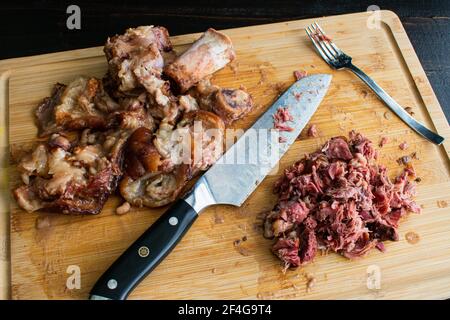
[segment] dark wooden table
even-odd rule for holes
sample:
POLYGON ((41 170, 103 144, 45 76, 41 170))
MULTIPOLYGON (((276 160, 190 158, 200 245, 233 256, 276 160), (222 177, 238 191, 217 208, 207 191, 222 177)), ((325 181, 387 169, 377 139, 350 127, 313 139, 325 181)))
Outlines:
POLYGON ((60 51, 102 45, 107 36, 122 32, 126 27, 148 24, 164 25, 169 29, 172 35, 204 31, 208 26, 220 29, 321 16, 366 11, 369 5, 375 4, 382 9, 392 10, 399 15, 421 61, 447 117, 450 121, 450 89, 448 84, 450 80, 450 0, 394 1, 380 0, 364 1, 346 0, 322 1, 318 0, 300 1, 284 1, 280 0, 258 1, 213 0, 187 1, 104 1, 48 1, 44 0, 26 1, 15 0, 0 4, 0 59, 60 51), (77 4, 81 9, 81 30, 68 30, 66 26, 66 9, 71 4, 77 4))

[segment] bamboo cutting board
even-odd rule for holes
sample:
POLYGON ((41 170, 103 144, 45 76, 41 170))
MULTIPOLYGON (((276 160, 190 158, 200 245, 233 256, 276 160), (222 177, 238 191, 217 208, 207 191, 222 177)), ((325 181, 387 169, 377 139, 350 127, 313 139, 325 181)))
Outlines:
MULTIPOLYGON (((308 138, 303 134, 282 159, 279 168, 267 177, 241 208, 219 206, 205 210, 178 246, 158 268, 135 289, 130 299, 314 299, 337 299, 450 298, 450 206, 449 126, 398 17, 393 12, 381 11, 381 28, 369 29, 366 24, 371 12, 323 18, 318 20, 343 50, 354 57, 354 62, 370 75, 403 106, 411 107, 416 117, 448 139, 442 147, 434 146, 414 133, 398 119, 351 72, 331 70, 314 51, 302 28, 313 21, 304 20, 227 30, 237 50, 238 62, 216 74, 214 81, 223 86, 237 87, 241 84, 248 87, 258 106, 247 118, 236 123, 236 127, 247 128, 274 100, 279 90, 293 83, 293 70, 306 70, 310 73, 332 73, 333 80, 328 94, 311 121, 319 126, 320 138, 308 138), (417 201, 423 208, 423 214, 409 216, 400 226, 400 241, 386 243, 387 253, 372 251, 367 258, 351 262, 335 254, 319 255, 311 265, 283 274, 278 261, 269 251, 271 244, 256 227, 259 214, 272 208, 277 199, 271 192, 272 185, 284 169, 305 153, 313 151, 332 136, 347 134, 352 129, 362 132, 377 144, 382 136, 387 136, 391 141, 380 150, 380 161, 387 165, 392 176, 402 171, 395 159, 416 150, 419 159, 412 162, 420 178, 417 201), (410 231, 419 236, 419 241, 408 242, 404 237, 410 231), (246 236, 242 251, 235 248, 233 241, 246 236), (374 274, 379 275, 380 287, 371 285, 374 274), (404 140, 411 146, 402 152, 398 146, 404 140), (314 287, 306 290, 314 277, 314 287)), ((9 189, 4 182, 2 188, 2 209, 10 203, 10 228, 11 296, 15 299, 86 299, 93 284, 102 273, 164 210, 135 209, 122 217, 113 213, 120 200, 113 196, 99 215, 78 217, 44 213, 27 214, 19 209, 11 198, 9 189), (70 289, 65 284, 73 267, 79 267, 82 287, 70 289), (37 219, 48 218, 49 226, 37 229, 37 219)), ((54 82, 67 83, 77 75, 83 74, 101 77, 107 68, 102 48, 94 48, 4 61, 0 62, 1 111, 3 116, 9 115, 9 150, 25 146, 35 139, 36 131, 32 117, 32 110, 42 98, 49 95, 54 82)), ((199 34, 172 37, 176 50, 182 53, 199 34)), ((19 180, 14 165, 9 165, 10 187, 15 186, 19 180)), ((4 275, 9 267, 7 254, 1 254, 4 275)))

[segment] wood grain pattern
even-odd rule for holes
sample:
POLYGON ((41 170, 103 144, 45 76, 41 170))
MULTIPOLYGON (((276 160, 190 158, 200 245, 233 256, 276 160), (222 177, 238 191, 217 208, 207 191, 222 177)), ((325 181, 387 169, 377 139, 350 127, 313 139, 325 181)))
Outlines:
MULTIPOLYGON (((390 112, 359 80, 349 73, 332 71, 324 64, 313 50, 301 29, 312 20, 301 20, 284 23, 226 30, 232 39, 238 54, 237 73, 227 67, 215 76, 215 82, 225 86, 245 85, 253 95, 258 106, 247 119, 236 123, 236 127, 247 128, 276 96, 275 84, 286 87, 294 81, 292 71, 302 68, 310 73, 332 73, 334 78, 328 94, 311 122, 318 125, 321 135, 315 139, 301 136, 282 159, 278 171, 267 177, 241 208, 219 206, 206 210, 177 248, 131 295, 130 299, 174 299, 205 298, 212 299, 235 298, 268 299, 351 298, 361 299, 422 298, 448 298, 450 286, 450 221, 449 208, 443 205, 450 202, 450 184, 449 141, 439 147, 432 145, 416 135, 390 112), (386 244, 388 251, 383 254, 373 250, 366 259, 350 262, 335 254, 319 256, 310 266, 283 274, 277 260, 269 251, 270 244, 255 227, 258 214, 272 208, 276 200, 271 191, 271 186, 284 168, 307 152, 313 151, 330 137, 345 134, 352 129, 360 131, 377 143, 382 135, 390 138, 390 142, 381 151, 381 159, 395 175, 402 169, 394 161, 406 152, 416 151, 420 160, 414 161, 414 166, 421 179, 417 201, 424 207, 424 214, 411 216, 400 226, 400 242, 386 244), (381 290, 367 289, 367 267, 377 265, 381 271, 381 290), (250 254, 244 257, 234 248, 233 241, 245 235, 249 238, 244 244, 250 254), (420 235, 420 241, 412 246, 403 237, 410 230, 420 235), (305 290, 308 275, 316 278, 315 286, 309 293, 305 290), (402 152, 397 145, 406 140, 411 148, 402 152)), ((115 215, 114 210, 120 200, 113 196, 99 216, 78 217, 47 214, 25 214, 11 200, 11 291, 13 299, 64 299, 85 298, 94 282, 115 258, 152 223, 163 210, 136 209, 124 216, 115 215), (81 290, 66 289, 67 268, 77 264, 81 270, 81 290), (51 228, 35 229, 36 218, 48 215, 51 222, 51 228)), ((390 11, 382 11, 382 29, 366 28, 367 13, 322 18, 320 22, 342 48, 354 57, 354 62, 368 73, 402 105, 412 107, 417 118, 449 139, 449 127, 424 72, 397 16, 390 11)), ((55 81, 68 82, 78 74, 102 75, 107 68, 100 47, 68 52, 0 62, 0 71, 9 70, 7 75, 3 72, 2 85, 9 90, 2 91, 3 96, 9 93, 9 140, 11 150, 34 140, 36 130, 32 122, 31 111, 38 101, 48 94, 55 81)), ((172 37, 177 49, 181 53, 199 34, 172 37)), ((17 183, 17 175, 12 165, 10 171, 11 187, 17 183)))

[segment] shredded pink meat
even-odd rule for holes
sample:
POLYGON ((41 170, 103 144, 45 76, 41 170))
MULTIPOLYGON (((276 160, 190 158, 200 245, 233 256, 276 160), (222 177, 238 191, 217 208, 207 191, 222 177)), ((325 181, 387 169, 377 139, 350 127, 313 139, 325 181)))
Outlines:
POLYGON ((307 132, 307 135, 310 137, 317 137, 319 136, 317 126, 318 125, 312 124, 309 128, 307 132))
POLYGON ((383 136, 380 140, 379 145, 380 149, 382 147, 389 142, 389 139, 388 138, 383 136))
POLYGON ((407 149, 409 145, 408 146, 407 142, 402 142, 399 146, 399 147, 401 150, 405 150, 407 149))
POLYGON ((313 38, 314 38, 319 41, 323 41, 330 42, 332 41, 331 37, 328 36, 319 32, 316 32, 312 34, 313 38))
POLYGON ((322 149, 308 155, 285 170, 284 175, 275 183, 274 191, 279 197, 279 201, 272 211, 267 215, 264 224, 264 236, 276 239, 271 251, 283 261, 286 268, 304 265, 313 260, 318 248, 331 250, 350 259, 361 257, 373 248, 385 251, 383 241, 389 240, 398 241, 397 229, 400 218, 409 212, 420 213, 421 209, 412 199, 415 195, 415 184, 407 178, 412 174, 410 170, 406 170, 392 181, 383 165, 376 163, 377 153, 370 140, 352 130, 349 139, 342 137, 335 137, 326 142, 322 149))
POLYGON ((286 122, 295 120, 294 119, 293 117, 290 113, 287 107, 283 108, 284 107, 279 107, 281 108, 278 108, 276 113, 273 115, 274 123, 274 128, 279 130, 280 131, 293 131, 293 128, 286 124, 286 122))
POLYGON ((297 81, 307 76, 307 72, 305 71, 301 71, 295 70, 293 73, 295 78, 297 81))

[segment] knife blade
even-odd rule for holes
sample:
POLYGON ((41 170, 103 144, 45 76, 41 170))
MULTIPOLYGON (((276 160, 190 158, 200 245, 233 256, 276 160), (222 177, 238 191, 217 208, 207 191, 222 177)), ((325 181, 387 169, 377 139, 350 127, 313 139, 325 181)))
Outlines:
MULTIPOLYGON (((239 139, 224 155, 221 159, 204 174, 201 182, 208 186, 198 190, 203 193, 208 189, 211 197, 210 204, 228 204, 240 206, 278 162, 281 157, 295 140, 312 116, 325 95, 331 80, 331 75, 316 74, 306 77, 293 84, 239 139), (279 135, 283 137, 285 141, 281 144, 278 138, 278 131, 274 129, 274 121, 273 116, 279 108, 287 108, 294 119, 292 126, 293 130, 280 132, 279 135), (255 151, 258 161, 253 163, 236 164, 231 154, 236 153, 244 154, 246 158, 254 158, 255 151), (253 140, 258 147, 267 143, 266 154, 260 153, 255 148, 253 140), (263 131, 267 131, 267 136, 260 136, 263 131), (255 131, 258 137, 258 141, 254 141, 255 131)), ((196 205, 191 200, 190 205, 196 205)), ((192 195, 188 200, 192 199, 192 195)))
POLYGON ((322 101, 327 91, 331 81, 331 75, 323 74, 318 74, 305 77, 296 82, 278 98, 276 102, 245 132, 203 176, 199 178, 190 192, 176 202, 149 227, 109 268, 99 279, 90 292, 90 300, 96 300, 115 299, 120 300, 126 299, 129 294, 172 250, 181 239, 205 207, 220 204, 228 204, 240 206, 278 162, 306 125, 322 101), (293 119, 290 131, 281 131, 274 129, 274 116, 280 108, 287 108, 293 119), (281 135, 283 142, 278 139, 281 135))

